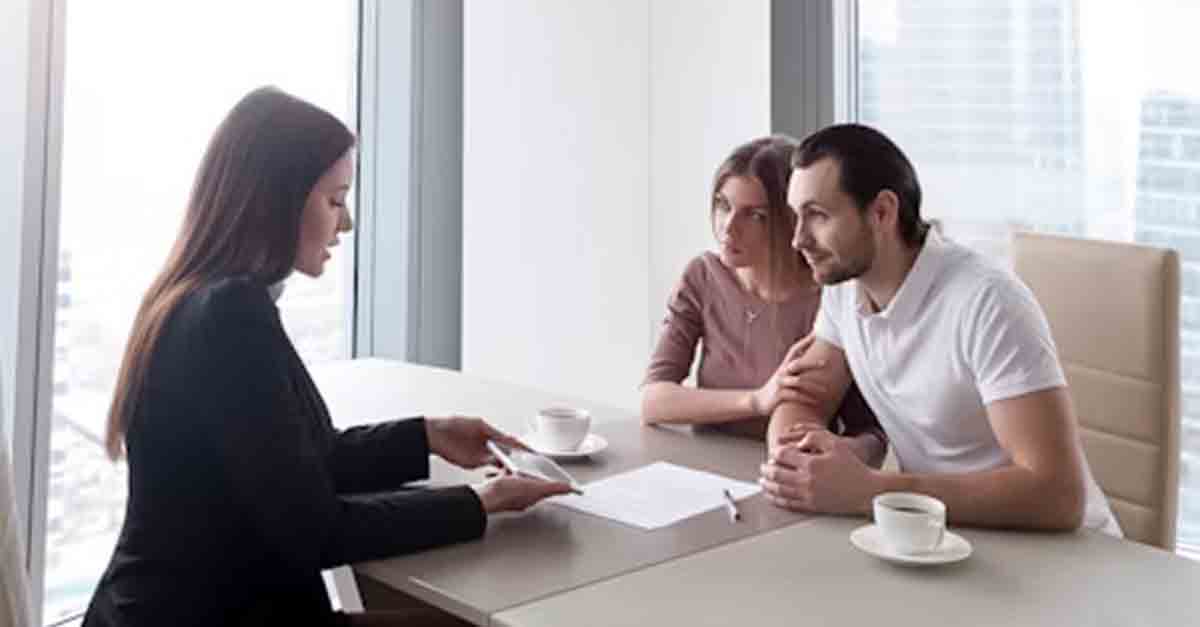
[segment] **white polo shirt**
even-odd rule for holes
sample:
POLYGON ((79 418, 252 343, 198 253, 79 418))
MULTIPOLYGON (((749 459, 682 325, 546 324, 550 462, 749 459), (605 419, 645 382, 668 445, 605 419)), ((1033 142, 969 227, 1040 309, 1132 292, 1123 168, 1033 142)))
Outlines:
MULTIPOLYGON (((986 404, 1066 384, 1046 318, 1029 289, 1010 272, 994 266, 974 251, 944 240, 931 230, 908 276, 886 309, 875 314, 857 279, 824 288, 814 334, 841 349, 865 400, 874 411, 887 434, 902 471, 913 473, 962 473, 988 470, 1011 464, 1011 458, 999 444, 987 418, 986 404)), ((1123 535, 1085 461, 1087 500, 1084 525, 1118 536, 1123 535)))

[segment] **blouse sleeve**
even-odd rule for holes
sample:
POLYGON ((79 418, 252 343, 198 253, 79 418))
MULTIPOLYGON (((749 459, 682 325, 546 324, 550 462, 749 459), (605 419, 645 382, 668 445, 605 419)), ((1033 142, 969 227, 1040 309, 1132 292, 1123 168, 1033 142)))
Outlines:
POLYGON ((696 348, 703 331, 701 291, 698 285, 703 268, 702 260, 696 257, 688 266, 668 302, 667 313, 662 323, 658 339, 643 380, 643 385, 658 382, 680 382, 687 378, 694 358, 696 348))

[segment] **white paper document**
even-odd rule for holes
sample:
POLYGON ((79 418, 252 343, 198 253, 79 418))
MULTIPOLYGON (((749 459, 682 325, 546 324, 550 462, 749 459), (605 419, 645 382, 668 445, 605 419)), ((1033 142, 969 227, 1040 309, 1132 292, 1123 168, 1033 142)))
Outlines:
POLYGON ((735 499, 739 500, 761 491, 757 484, 738 481, 719 475, 664 462, 657 462, 640 468, 583 485, 583 495, 568 495, 554 498, 551 502, 583 512, 608 518, 621 523, 650 530, 660 528, 701 513, 726 506, 722 491, 728 489, 735 499))

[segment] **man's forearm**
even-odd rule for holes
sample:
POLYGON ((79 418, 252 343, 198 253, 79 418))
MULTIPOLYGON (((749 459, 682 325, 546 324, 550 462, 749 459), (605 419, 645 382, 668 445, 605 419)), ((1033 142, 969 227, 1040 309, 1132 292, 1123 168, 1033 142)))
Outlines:
POLYGON ((828 418, 816 403, 804 402, 790 402, 780 404, 772 414, 767 433, 767 445, 769 453, 773 454, 777 448, 779 439, 790 431, 795 425, 808 424, 823 429, 828 427, 828 418))
MULTIPOLYGON (((1083 482, 1076 476, 1065 478, 1038 475, 1029 469, 1014 465, 994 470, 962 474, 926 475, 880 472, 877 492, 898 491, 916 492, 937 497, 946 504, 949 521, 955 524, 1010 528, 1054 530, 1073 530, 1081 524, 1085 507, 1086 494, 1083 482)), ((864 513, 871 511, 868 502, 864 513)))

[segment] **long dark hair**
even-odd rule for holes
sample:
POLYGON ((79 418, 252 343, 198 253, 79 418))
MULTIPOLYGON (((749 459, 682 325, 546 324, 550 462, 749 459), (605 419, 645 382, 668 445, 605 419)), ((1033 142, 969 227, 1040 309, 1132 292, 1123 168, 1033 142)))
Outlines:
POLYGON ((769 281, 777 281, 785 263, 798 271, 808 268, 803 256, 791 248, 791 241, 795 230, 796 216, 787 203, 788 182, 791 171, 790 159, 798 144, 797 140, 781 134, 755 139, 739 146, 721 163, 714 176, 710 204, 710 221, 716 236, 716 215, 718 195, 722 186, 730 177, 744 177, 756 179, 762 186, 766 194, 768 206, 767 232, 771 248, 769 258, 769 281))
POLYGON ((232 276, 249 276, 266 285, 281 281, 291 272, 297 252, 302 212, 309 194, 320 177, 354 145, 354 135, 341 121, 322 109, 270 86, 251 91, 232 108, 215 132, 202 159, 190 195, 183 224, 165 264, 145 294, 138 311, 124 353, 107 422, 106 451, 114 460, 122 456, 124 435, 139 406, 151 357, 173 312, 194 290, 211 281, 232 276))

